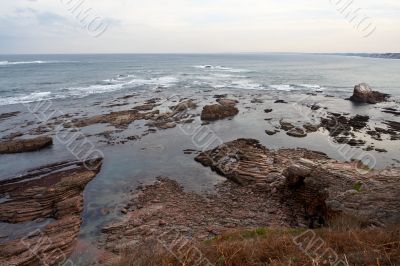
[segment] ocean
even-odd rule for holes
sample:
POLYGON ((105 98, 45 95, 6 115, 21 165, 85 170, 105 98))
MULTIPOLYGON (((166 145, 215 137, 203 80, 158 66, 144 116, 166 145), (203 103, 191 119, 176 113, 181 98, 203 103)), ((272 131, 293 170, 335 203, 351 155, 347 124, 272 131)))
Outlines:
POLYGON ((50 99, 62 100, 75 99, 88 99, 93 95, 140 90, 159 86, 172 88, 199 89, 227 88, 249 90, 294 92, 312 90, 323 90, 331 94, 346 97, 356 84, 363 82, 370 84, 374 89, 400 97, 400 60, 391 60, 333 55, 302 54, 164 54, 106 54, 102 55, 0 55, 0 106, 10 105, 50 99))

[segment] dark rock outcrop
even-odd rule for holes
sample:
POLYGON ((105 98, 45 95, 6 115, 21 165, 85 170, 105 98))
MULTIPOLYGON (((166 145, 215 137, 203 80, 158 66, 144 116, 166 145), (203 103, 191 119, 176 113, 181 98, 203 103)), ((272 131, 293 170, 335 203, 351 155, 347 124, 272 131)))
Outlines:
POLYGON ((17 139, 7 140, 0 142, 0 154, 10 154, 15 153, 30 152, 39 150, 49 146, 53 144, 53 141, 51 137, 45 136, 35 138, 31 139, 17 139))
POLYGON ((101 158, 93 161, 60 163, 51 165, 30 171, 26 175, 9 180, 0 181, 0 198, 7 199, 0 202, 0 221, 15 224, 35 221, 38 226, 42 220, 47 222, 41 228, 32 228, 31 233, 16 237, 11 234, 0 242, 0 265, 55 265, 66 260, 72 251, 80 229, 81 220, 80 215, 83 209, 83 190, 88 182, 94 178, 100 169, 101 165, 101 158))
POLYGON ((386 94, 380 92, 374 91, 370 88, 368 84, 364 83, 355 86, 353 94, 349 99, 351 101, 360 103, 364 103, 375 104, 377 103, 386 101, 390 96, 386 94))
POLYGON ((226 118, 236 116, 239 112, 239 110, 235 107, 231 105, 213 104, 215 105, 208 105, 204 106, 204 107, 201 114, 201 119, 207 121, 213 121, 226 118))
POLYGON ((4 113, 0 114, 0 122, 4 120, 8 119, 12 117, 14 117, 20 114, 20 113, 21 112, 18 111, 14 112, 4 113))
POLYGON ((293 137, 302 138, 307 136, 307 134, 303 129, 299 128, 294 128, 290 130, 286 133, 289 136, 293 137))
POLYGON ((322 224, 339 214, 356 217, 371 224, 384 226, 400 223, 400 202, 396 199, 400 198, 400 168, 395 168, 378 171, 371 170, 359 162, 339 162, 331 159, 323 154, 302 149, 287 149, 275 151, 268 150, 256 140, 248 139, 238 139, 238 140, 226 143, 212 150, 204 152, 198 155, 195 160, 212 169, 231 180, 242 185, 265 184, 265 193, 279 192, 283 202, 290 205, 295 210, 302 209, 310 227, 314 227, 322 224))

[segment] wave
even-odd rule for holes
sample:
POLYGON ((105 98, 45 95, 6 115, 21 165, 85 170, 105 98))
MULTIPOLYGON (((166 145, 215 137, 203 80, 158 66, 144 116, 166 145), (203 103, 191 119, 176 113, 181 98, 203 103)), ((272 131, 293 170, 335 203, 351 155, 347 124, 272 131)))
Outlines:
POLYGON ((0 105, 7 105, 16 104, 27 103, 52 99, 51 95, 52 93, 47 91, 45 92, 33 92, 29 94, 25 95, 20 95, 9 97, 0 98, 0 105))
POLYGON ((208 65, 199 65, 195 66, 192 67, 196 68, 210 70, 218 71, 222 71, 235 73, 250 72, 250 70, 234 68, 221 66, 217 65, 218 66, 208 65))
POLYGON ((256 83, 253 82, 249 80, 240 80, 238 81, 233 81, 231 85, 233 88, 249 90, 265 90, 265 88, 263 85, 256 83))
POLYGON ((0 61, 0 66, 17 65, 35 64, 42 64, 59 63, 63 63, 74 62, 72 61, 44 61, 38 60, 36 61, 0 61))
POLYGON ((179 81, 176 77, 170 76, 165 76, 161 77, 148 79, 138 79, 124 80, 112 79, 104 81, 99 84, 95 84, 86 86, 61 88, 52 92, 36 92, 25 95, 19 95, 11 97, 6 97, 0 98, 0 105, 7 105, 33 102, 45 100, 56 99, 61 99, 70 97, 81 98, 88 96, 92 94, 100 94, 119 90, 129 88, 133 88, 148 85, 160 86, 165 87, 169 87, 175 84, 179 81))
POLYGON ((325 89, 318 85, 308 84, 289 84, 291 85, 285 84, 278 84, 274 85, 270 85, 268 86, 270 89, 282 91, 287 91, 304 90, 321 90, 325 89))

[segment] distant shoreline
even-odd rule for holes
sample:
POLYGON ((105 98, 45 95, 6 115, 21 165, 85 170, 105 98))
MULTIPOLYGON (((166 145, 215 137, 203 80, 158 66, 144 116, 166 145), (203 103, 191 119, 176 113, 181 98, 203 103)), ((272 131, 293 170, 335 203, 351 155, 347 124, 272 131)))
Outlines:
POLYGON ((328 55, 336 55, 347 56, 366 57, 372 58, 389 59, 400 59, 400 53, 334 53, 328 55))

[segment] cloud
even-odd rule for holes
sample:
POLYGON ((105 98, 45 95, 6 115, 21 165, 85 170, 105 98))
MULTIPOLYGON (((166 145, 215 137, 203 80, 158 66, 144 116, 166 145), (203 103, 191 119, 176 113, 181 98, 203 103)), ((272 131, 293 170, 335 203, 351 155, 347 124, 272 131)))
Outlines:
MULTIPOLYGON (((355 0, 353 4, 355 9, 360 8, 365 15, 370 16, 378 29, 368 38, 364 38, 337 8, 332 0, 181 0, 154 0, 150 1, 128 0, 85 0, 83 5, 97 14, 108 27, 104 33, 96 39, 89 35, 75 13, 71 11, 70 0, 18 0, 12 1, 0 0, 2 7, 0 11, 0 53, 39 53, 54 52, 58 53, 111 52, 230 52, 251 51, 255 52, 274 51, 313 52, 367 51, 375 52, 396 51, 400 38, 400 2, 396 0, 355 0), (24 45, 19 44, 24 39, 24 45)), ((81 0, 71 0, 77 3, 81 0)), ((351 0, 342 0, 343 3, 351 0)))

